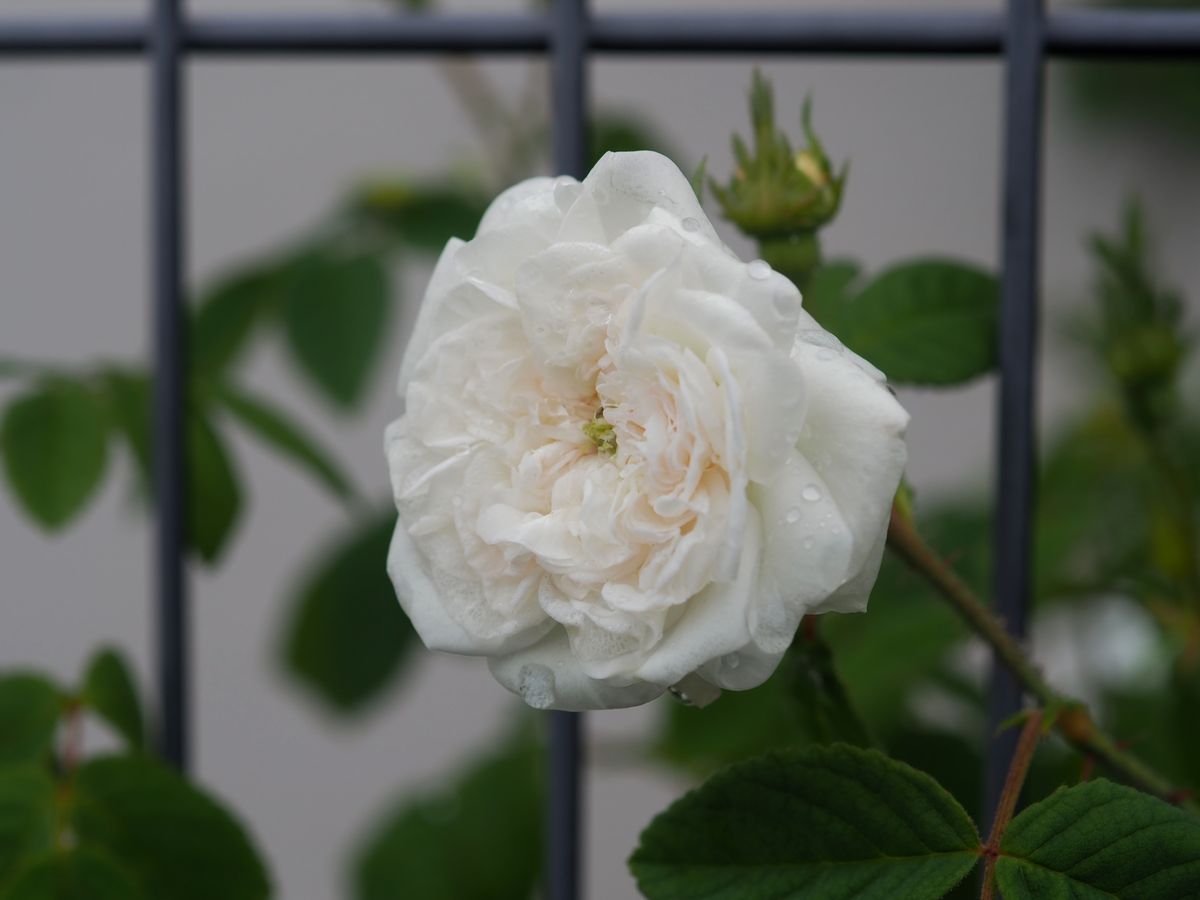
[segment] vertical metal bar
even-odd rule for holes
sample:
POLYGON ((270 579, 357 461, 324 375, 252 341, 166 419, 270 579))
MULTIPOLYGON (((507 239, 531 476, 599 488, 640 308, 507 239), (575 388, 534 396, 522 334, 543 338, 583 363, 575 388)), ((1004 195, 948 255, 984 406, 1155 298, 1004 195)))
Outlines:
MULTIPOLYGON (((549 722, 549 750, 544 873, 546 900, 577 900, 581 896, 582 744, 582 714, 566 712, 551 712, 549 722)), ((554 0, 550 13, 551 51, 550 63, 553 154, 556 174, 582 178, 587 172, 587 90, 586 79, 587 17, 586 0, 554 0)))
POLYGON ((155 0, 150 34, 151 64, 152 215, 151 220, 154 384, 153 417, 154 485, 157 510, 155 573, 157 604, 157 669, 160 707, 161 751, 166 759, 183 770, 188 765, 188 672, 187 611, 184 561, 187 500, 186 471, 186 401, 185 314, 183 306, 183 214, 181 0, 155 0))
MULTIPOLYGON (((1040 179, 1042 131, 1044 24, 1043 0, 1008 0, 1006 43, 1002 259, 1003 269, 1000 323, 1000 377, 998 423, 998 468, 994 549, 994 608, 1012 634, 1024 637, 1031 590, 1033 509, 1036 472, 1036 357, 1038 317, 1040 179)), ((996 738, 996 728, 1020 708, 1021 690, 1013 675, 994 663, 988 701, 988 735, 984 821, 990 821, 997 805, 1017 735, 1011 730, 996 738)))

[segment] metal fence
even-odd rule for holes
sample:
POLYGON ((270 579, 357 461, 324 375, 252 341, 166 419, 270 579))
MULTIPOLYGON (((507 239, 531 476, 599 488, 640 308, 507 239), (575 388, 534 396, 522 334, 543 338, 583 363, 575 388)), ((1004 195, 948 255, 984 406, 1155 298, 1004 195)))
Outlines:
MULTIPOLYGON (((795 12, 589 14, 584 0, 553 0, 548 13, 428 17, 385 15, 186 16, 180 0, 153 0, 149 16, 0 19, 0 58, 146 56, 151 80, 152 303, 155 385, 153 416, 156 512, 157 680, 162 753, 186 770, 189 744, 189 641, 185 555, 184 396, 187 371, 183 250, 186 225, 185 62, 195 55, 252 55, 549 54, 551 59, 553 143, 556 174, 585 175, 588 60, 590 54, 851 55, 905 58, 1002 56, 1004 64, 1000 362, 993 607, 1014 634, 1024 635, 1030 593, 1031 537, 1035 464, 1036 339, 1038 327, 1039 223, 1044 61, 1049 57, 1200 58, 1200 13, 1174 10, 1096 10, 1047 13, 1042 0, 1008 0, 1003 12, 795 12)), ((573 900, 580 896, 581 768, 581 715, 550 712, 546 860, 547 900, 573 900)), ((989 701, 989 734, 1018 708, 1020 690, 1014 679, 1000 669, 992 677, 989 701)), ((1011 737, 989 742, 985 808, 993 808, 1008 765, 1011 737)))

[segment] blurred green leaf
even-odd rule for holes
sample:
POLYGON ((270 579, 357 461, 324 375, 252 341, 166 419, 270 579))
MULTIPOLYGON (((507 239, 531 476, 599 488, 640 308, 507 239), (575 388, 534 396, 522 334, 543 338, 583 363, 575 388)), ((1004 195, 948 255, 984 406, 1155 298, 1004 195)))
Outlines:
POLYGON ((240 513, 241 505, 241 489, 232 463, 221 439, 204 414, 193 413, 188 420, 187 462, 189 475, 188 534, 189 543, 203 561, 210 564, 216 561, 226 547, 240 513))
POLYGON ((223 406, 262 441, 309 472, 341 501, 351 501, 355 494, 352 484, 332 457, 326 453, 300 425, 290 420, 286 414, 266 401, 228 383, 222 383, 215 388, 216 396, 223 406))
POLYGON ((106 856, 86 848, 73 848, 42 859, 23 872, 8 890, 0 894, 1 900, 141 900, 144 896, 122 868, 106 856))
POLYGON ((905 262, 890 268, 854 292, 852 264, 836 263, 818 270, 819 283, 811 284, 804 302, 808 312, 849 347, 885 372, 891 382, 946 386, 964 382, 994 369, 999 290, 996 278, 985 270, 959 262, 929 259, 905 262))
POLYGON ((50 847, 53 837, 55 807, 54 786, 44 766, 2 766, 0 770, 0 897, 4 897, 3 888, 7 881, 27 860, 50 847))
POLYGON ((683 160, 660 131, 652 124, 634 113, 608 110, 595 113, 589 124, 589 170, 608 152, 629 152, 643 150, 652 150, 660 153, 675 161, 682 169, 683 160))
POLYGON ((71 810, 73 824, 81 845, 101 849, 123 865, 134 876, 148 897, 176 900, 260 900, 270 895, 268 876, 259 855, 242 827, 222 806, 168 768, 145 756, 119 756, 94 759, 82 765, 75 776, 71 810))
POLYGON ((193 373, 203 376, 213 375, 229 367, 246 346, 255 328, 268 315, 278 309, 290 272, 289 261, 270 260, 232 273, 223 278, 202 297, 195 308, 190 331, 190 366, 193 373))
POLYGON ((298 682, 330 709, 344 713, 355 712, 376 698, 394 679, 419 642, 398 601, 387 573, 387 554, 397 515, 391 509, 356 525, 353 531, 339 540, 304 578, 288 615, 283 658, 285 666, 298 682))
POLYGON ((671 700, 660 701, 663 716, 662 729, 654 749, 655 755, 666 762, 698 774, 706 775, 729 763, 741 761, 773 749, 808 743, 810 737, 800 718, 797 706, 783 678, 778 672, 760 686, 746 691, 724 691, 716 701, 701 709, 671 700))
POLYGON ((64 699, 56 686, 46 678, 36 674, 20 672, 0 677, 0 765, 44 761, 51 750, 58 721, 64 707, 64 699))
POLYGON ((380 226, 395 240, 419 252, 438 254, 451 238, 471 239, 487 206, 487 198, 474 189, 464 185, 428 183, 395 180, 373 182, 360 189, 353 201, 352 210, 367 222, 380 226))
POLYGON ((83 382, 58 377, 42 381, 9 404, 0 427, 0 445, 9 482, 26 512, 46 530, 57 530, 78 514, 100 484, 107 459, 108 423, 95 393, 83 382))
POLYGON ((980 842, 974 824, 955 800, 930 777, 877 752, 835 744, 775 753, 724 769, 659 815, 644 832, 629 864, 644 895, 651 900, 698 898, 753 900, 786 897, 796 900, 937 900, 967 875, 980 859, 980 842))
POLYGON ((1048 897, 1112 898, 1116 900, 1153 900, 1200 897, 1200 822, 1183 811, 1139 791, 1100 779, 1060 790, 1023 811, 1011 823, 1002 838, 996 868, 997 882, 1006 900, 1037 900, 1048 897))
POLYGON ((811 634, 804 632, 802 623, 802 630, 793 642, 781 667, 793 700, 805 725, 805 730, 815 742, 825 744, 839 742, 864 747, 872 746, 873 740, 855 708, 836 670, 830 646, 814 629, 811 634))
POLYGON ((387 275, 380 260, 371 255, 336 256, 331 252, 320 249, 298 263, 286 296, 283 312, 286 334, 292 354, 303 374, 334 404, 344 409, 352 408, 359 400, 384 341, 390 304, 387 275))
POLYGON ((820 265, 811 276, 808 288, 803 297, 803 308, 828 330, 832 330, 835 320, 844 315, 843 307, 849 303, 854 294, 854 290, 862 275, 862 269, 858 263, 848 260, 831 260, 820 265))
POLYGON ((145 740, 145 728, 141 704, 130 668, 121 654, 113 648, 103 648, 94 654, 85 671, 81 701, 110 725, 126 740, 131 749, 139 750, 143 748, 145 740))
POLYGON ((355 900, 393 900, 400 896, 425 900, 529 900, 537 882, 541 859, 541 803, 542 779, 538 746, 524 733, 466 769, 440 791, 406 801, 383 818, 355 859, 353 870, 355 900))
POLYGON ((100 382, 108 399, 110 418, 118 434, 126 443, 131 454, 140 483, 140 487, 145 496, 150 495, 152 465, 150 439, 151 392, 149 379, 143 373, 125 369, 110 368, 101 373, 100 382))
POLYGON ((1085 597, 1116 588, 1127 574, 1147 564, 1153 486, 1144 446, 1116 408, 1100 407, 1087 417, 1066 427, 1044 455, 1038 489, 1036 543, 1039 592, 1044 597, 1080 595, 1085 597))

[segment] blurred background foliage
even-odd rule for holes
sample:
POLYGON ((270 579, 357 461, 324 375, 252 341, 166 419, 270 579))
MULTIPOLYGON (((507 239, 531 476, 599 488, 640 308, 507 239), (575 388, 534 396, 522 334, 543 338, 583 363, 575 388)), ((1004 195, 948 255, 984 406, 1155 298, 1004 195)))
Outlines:
MULTIPOLYGON (((191 548, 199 565, 217 565, 235 537, 248 492, 228 437, 234 428, 254 438, 345 505, 345 524, 288 585, 291 611, 276 645, 280 668, 315 705, 353 725, 368 717, 425 652, 397 603, 383 565, 395 514, 386 498, 364 497, 331 448, 321 446, 287 409, 246 382, 243 365, 262 341, 280 342, 299 378, 332 416, 354 416, 377 377, 382 342, 400 302, 398 273, 411 260, 429 260, 451 236, 468 237, 498 188, 546 168, 543 69, 532 65, 530 87, 515 104, 500 99, 468 59, 442 66, 485 147, 477 164, 440 172, 374 176, 357 185, 300 239, 215 277, 192 300, 188 442, 191 548)), ((1200 789, 1200 421, 1183 373, 1194 360, 1195 328, 1179 293, 1156 276, 1149 216, 1133 200, 1104 231, 1086 238, 1095 271, 1079 317, 1049 326, 1056 346, 1072 354, 1095 386, 1068 421, 1046 437, 1038 484, 1034 631, 1052 676, 1089 701, 1106 727, 1187 790, 1200 789)), ((0 898, 267 897, 267 866, 233 812, 153 759, 150 722, 120 650, 102 647, 71 686, 27 671, 0 673, 0 898), (80 756, 84 723, 112 735, 115 754, 80 756)), ((951 610, 912 571, 886 557, 866 616, 829 616, 807 624, 777 674, 756 690, 727 694, 703 711, 663 699, 657 729, 623 755, 629 764, 662 766, 693 779, 769 749, 837 740, 879 747, 931 774, 973 811, 981 794, 985 654, 951 610)), ((822 259, 818 232, 835 214, 848 174, 829 160, 805 108, 800 149, 778 139, 768 84, 755 81, 751 141, 734 143, 740 167, 724 185, 708 179, 717 207, 762 244, 763 257, 807 287, 805 305, 822 324, 897 383, 952 388, 993 371, 998 290, 995 273, 938 256, 904 261, 872 274, 854 259, 822 259), (779 222, 748 221, 740 211, 786 175, 788 203, 779 222)), ((359 900, 405 895, 438 900, 524 900, 534 894, 540 858, 540 745, 536 721, 523 712, 474 761, 425 793, 401 795, 374 812, 346 856, 346 892, 359 900)), ((144 504, 150 489, 149 372, 136 364, 105 360, 82 367, 4 357, 0 377, 15 385, 0 422, 0 453, 11 494, 36 528, 65 529, 93 498, 119 453, 133 461, 132 503, 144 504)), ((1069 82, 1081 114, 1112 128, 1162 127, 1183 140, 1200 138, 1200 69, 1194 66, 1086 64, 1073 67, 1069 82)), ((986 496, 965 495, 916 505, 921 530, 980 595, 990 593, 990 510, 986 496)), ((688 171, 701 161, 680 156, 649 122, 602 108, 591 123, 593 161, 608 150, 659 149, 688 171)), ((1025 796, 1032 799, 1091 774, 1092 762, 1050 742, 1039 752, 1025 796)))

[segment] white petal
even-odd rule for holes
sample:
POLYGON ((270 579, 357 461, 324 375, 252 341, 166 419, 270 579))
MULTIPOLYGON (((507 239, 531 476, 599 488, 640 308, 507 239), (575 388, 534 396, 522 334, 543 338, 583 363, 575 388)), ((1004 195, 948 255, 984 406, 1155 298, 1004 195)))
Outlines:
POLYGON ((632 707, 649 702, 664 692, 665 686, 636 681, 626 684, 597 680, 588 677, 572 652, 564 631, 556 628, 538 643, 518 652, 489 658, 489 668, 495 678, 507 689, 523 697, 528 704, 540 709, 587 710, 632 707))

